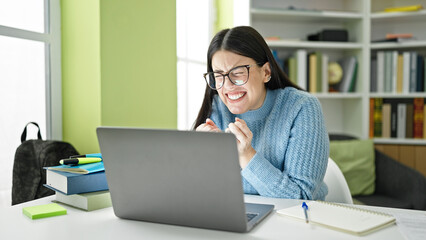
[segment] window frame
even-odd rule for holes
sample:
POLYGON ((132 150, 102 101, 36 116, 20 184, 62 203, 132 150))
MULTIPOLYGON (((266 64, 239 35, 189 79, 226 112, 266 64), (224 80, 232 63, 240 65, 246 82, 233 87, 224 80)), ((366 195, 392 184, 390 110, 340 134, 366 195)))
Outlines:
POLYGON ((45 12, 44 17, 44 33, 42 33, 0 25, 0 35, 10 37, 41 42, 45 44, 45 69, 46 109, 46 139, 62 140, 62 96, 61 73, 61 23, 60 0, 44 0, 44 8, 45 12))

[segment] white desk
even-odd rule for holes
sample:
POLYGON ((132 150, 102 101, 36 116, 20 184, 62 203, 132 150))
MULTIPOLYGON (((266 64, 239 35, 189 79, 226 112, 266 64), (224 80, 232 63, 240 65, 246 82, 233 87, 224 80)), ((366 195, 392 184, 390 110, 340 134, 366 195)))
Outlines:
MULTIPOLYGON (((108 208, 89 212, 82 211, 68 206, 63 206, 69 211, 67 215, 53 217, 35 220, 30 219, 22 214, 22 207, 31 206, 50 203, 55 197, 51 196, 7 208, 0 208, 0 239, 7 239, 74 239, 116 239, 120 240, 129 239, 281 239, 308 239, 312 240, 333 239, 404 239, 396 225, 386 228, 365 236, 360 237, 297 221, 280 216, 274 211, 250 232, 244 234, 212 230, 185 227, 144 222, 120 219, 115 216, 112 208, 108 208)), ((275 199, 246 195, 246 202, 263 203, 275 204, 275 210, 300 204, 300 200, 275 199)), ((399 212, 418 214, 424 214, 424 211, 418 211, 372 207, 366 207, 369 209, 382 211, 390 213, 399 212)))

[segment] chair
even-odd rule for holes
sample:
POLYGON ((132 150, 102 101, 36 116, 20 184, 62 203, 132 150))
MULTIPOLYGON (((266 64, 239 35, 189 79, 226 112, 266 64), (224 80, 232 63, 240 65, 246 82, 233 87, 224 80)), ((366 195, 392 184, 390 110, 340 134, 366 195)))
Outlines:
MULTIPOLYGON (((364 204, 376 206, 387 207, 422 210, 426 210, 426 178, 419 172, 394 160, 394 159, 375 149, 375 172, 376 176, 375 183, 375 192, 370 195, 354 196, 354 199, 364 204)), ((330 141, 349 140, 355 140, 358 138, 344 134, 330 134, 330 141)))
POLYGON ((352 197, 348 185, 344 176, 340 169, 334 161, 330 157, 328 160, 328 164, 325 175, 324 181, 328 187, 328 193, 325 198, 325 201, 332 202, 353 204, 352 197))

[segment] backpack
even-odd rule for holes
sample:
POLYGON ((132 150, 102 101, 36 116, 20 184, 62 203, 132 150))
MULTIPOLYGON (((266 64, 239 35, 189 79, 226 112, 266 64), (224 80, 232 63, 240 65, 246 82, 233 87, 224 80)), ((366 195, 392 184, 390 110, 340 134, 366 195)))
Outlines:
POLYGON ((78 154, 77 150, 70 144, 62 141, 46 140, 42 140, 40 129, 37 123, 33 122, 27 123, 21 136, 21 145, 17 148, 14 159, 12 183, 12 205, 36 199, 54 194, 55 192, 43 186, 46 182, 46 170, 42 168, 59 165, 59 160, 78 154), (30 124, 35 125, 38 129, 37 140, 26 140, 27 132, 27 126, 30 124))

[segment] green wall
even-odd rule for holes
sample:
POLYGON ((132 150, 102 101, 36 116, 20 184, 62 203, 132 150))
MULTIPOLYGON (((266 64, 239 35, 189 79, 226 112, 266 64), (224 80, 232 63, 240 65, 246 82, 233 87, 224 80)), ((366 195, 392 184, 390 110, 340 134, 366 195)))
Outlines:
POLYGON ((99 151, 96 135, 95 128, 101 124, 101 97, 100 87, 101 83, 100 68, 100 43, 99 0, 61 0, 62 50, 62 85, 63 107, 63 140, 72 143, 80 153, 87 153, 99 151))
POLYGON ((142 127, 177 128, 176 43, 176 13, 175 0, 148 1, 132 0, 61 0, 62 38, 62 69, 63 99, 63 139, 73 144, 80 153, 90 153, 99 151, 95 130, 97 126, 133 126, 142 127))
POLYGON ((216 4, 217 12, 216 10, 217 15, 215 28, 215 32, 217 32, 223 29, 228 28, 232 28, 233 26, 233 0, 216 0, 216 4))

